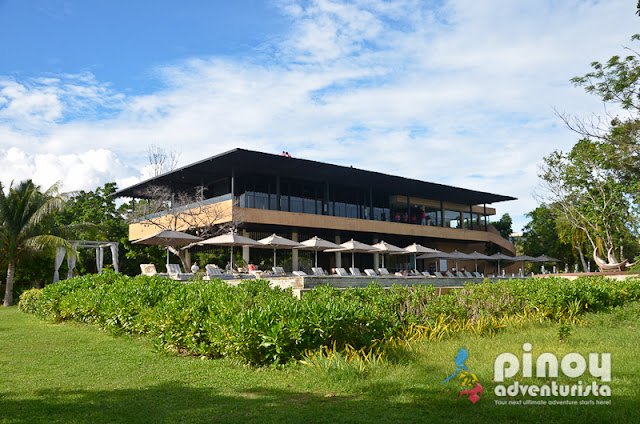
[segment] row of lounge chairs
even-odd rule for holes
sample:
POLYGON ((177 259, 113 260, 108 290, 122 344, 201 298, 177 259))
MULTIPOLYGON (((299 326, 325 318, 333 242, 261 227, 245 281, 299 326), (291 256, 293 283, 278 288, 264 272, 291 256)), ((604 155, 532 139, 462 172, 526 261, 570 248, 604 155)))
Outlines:
MULTIPOLYGON (((455 275, 451 272, 447 271, 443 274, 437 271, 432 274, 427 271, 420 272, 416 270, 411 270, 405 274, 401 273, 392 274, 385 268, 379 268, 377 272, 372 269, 365 269, 363 275, 359 268, 349 268, 349 273, 343 268, 339 267, 333 269, 336 276, 343 277, 392 277, 399 276, 406 277, 469 278, 484 278, 484 274, 476 272, 472 273, 465 271, 457 271, 455 275)), ((218 279, 251 278, 266 276, 270 275, 282 277, 288 275, 285 271, 283 267, 272 267, 273 273, 266 274, 264 271, 254 270, 250 275, 244 274, 223 272, 221 269, 214 265, 209 264, 205 266, 205 272, 204 280, 218 279)), ((182 281, 194 279, 194 273, 190 272, 182 272, 178 264, 167 264, 167 273, 158 273, 154 264, 140 264, 142 275, 167 277, 182 281)), ((319 267, 312 268, 313 276, 325 276, 330 275, 323 268, 319 267)), ((303 271, 293 271, 290 275, 297 276, 307 276, 308 274, 303 271)))
MULTIPOLYGON (((401 273, 392 274, 385 268, 379 268, 377 273, 374 269, 365 269, 363 274, 360 269, 351 267, 348 272, 343 268, 339 267, 333 269, 336 276, 343 277, 357 276, 356 277, 366 276, 370 277, 401 276, 433 277, 442 278, 450 277, 455 278, 484 278, 484 274, 477 272, 472 273, 467 271, 457 271, 455 275, 449 271, 447 271, 443 274, 437 271, 432 274, 427 271, 420 272, 416 270, 409 271, 406 275, 401 273)), ((312 268, 313 276, 327 276, 329 274, 319 267, 312 268)), ((307 274, 303 271, 295 271, 291 274, 295 276, 306 276, 307 274)))

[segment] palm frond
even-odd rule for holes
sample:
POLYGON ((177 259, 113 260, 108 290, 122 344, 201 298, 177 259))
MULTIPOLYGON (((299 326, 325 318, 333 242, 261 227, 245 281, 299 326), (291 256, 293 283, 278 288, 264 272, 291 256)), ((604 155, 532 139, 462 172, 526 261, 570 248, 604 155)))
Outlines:
POLYGON ((55 249, 61 247, 65 249, 69 255, 74 254, 75 251, 71 243, 63 238, 51 235, 39 235, 28 238, 24 241, 23 246, 28 249, 37 250, 55 249))

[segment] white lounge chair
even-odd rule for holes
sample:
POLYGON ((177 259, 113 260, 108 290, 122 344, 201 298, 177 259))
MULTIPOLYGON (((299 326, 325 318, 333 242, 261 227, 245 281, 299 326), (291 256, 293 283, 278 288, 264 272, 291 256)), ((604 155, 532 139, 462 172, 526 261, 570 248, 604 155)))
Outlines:
POLYGON ((461 278, 465 278, 465 275, 460 271, 456 271, 456 277, 461 278))
POLYGON ((484 275, 476 271, 473 273, 476 278, 484 278, 484 275))
POLYGON ((320 267, 312 267, 312 269, 314 276, 323 276, 325 275, 325 271, 320 267))
POLYGON ((436 272, 435 270, 434 275, 439 278, 444 278, 444 276, 441 272, 437 271, 436 272))
POLYGON ((379 268, 378 271, 379 272, 381 276, 387 276, 391 275, 387 269, 385 268, 379 268))
POLYGON ((306 272, 302 271, 294 271, 291 273, 295 276, 307 276, 308 274, 306 272))
POLYGON ((364 271, 367 276, 377 276, 377 273, 372 269, 365 269, 364 271))
POLYGON ((451 272, 447 270, 445 273, 446 276, 449 277, 455 277, 451 272))
POLYGON ((362 274, 359 269, 359 268, 350 267, 349 269, 352 276, 362 276, 362 274))
POLYGON ((140 264, 141 273, 142 275, 153 276, 165 277, 169 277, 169 273, 158 273, 154 264, 140 264))
POLYGON ((432 277, 432 275, 427 271, 423 271, 422 274, 423 276, 428 277, 432 277))
POLYGON ((274 273, 275 276, 282 276, 286 275, 285 271, 284 271, 283 267, 272 267, 272 269, 274 273))
POLYGON ((469 278, 474 278, 474 277, 470 272, 466 271, 464 271, 465 276, 469 278))
POLYGON ((221 279, 234 279, 233 275, 224 274, 221 269, 214 265, 208 264, 205 267, 206 275, 204 276, 204 280, 221 279))
POLYGON ((167 264, 166 266, 169 277, 173 279, 182 281, 194 278, 194 273, 188 272, 183 272, 178 264, 167 264))
POLYGON ((343 268, 336 268, 334 269, 336 274, 341 277, 348 277, 351 275, 343 268))

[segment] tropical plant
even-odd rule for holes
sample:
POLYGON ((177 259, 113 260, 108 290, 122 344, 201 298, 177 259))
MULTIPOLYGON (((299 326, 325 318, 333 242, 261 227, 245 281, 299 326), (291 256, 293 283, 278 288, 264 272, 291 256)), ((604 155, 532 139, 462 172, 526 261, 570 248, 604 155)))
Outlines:
POLYGON ((6 194, 0 182, 0 261, 5 262, 7 267, 6 285, 3 306, 9 306, 13 305, 13 287, 16 265, 25 252, 42 250, 47 248, 62 247, 71 250, 71 245, 63 238, 48 234, 42 234, 41 222, 47 217, 63 208, 65 200, 58 192, 58 183, 52 186, 44 192, 30 180, 25 180, 14 186, 12 182, 6 194))

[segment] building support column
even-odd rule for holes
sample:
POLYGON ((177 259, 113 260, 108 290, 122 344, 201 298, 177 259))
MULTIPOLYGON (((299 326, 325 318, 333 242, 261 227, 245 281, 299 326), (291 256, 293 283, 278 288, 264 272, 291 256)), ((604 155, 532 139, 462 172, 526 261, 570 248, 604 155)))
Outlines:
MULTIPOLYGON (((250 247, 246 246, 242 246, 242 252, 243 260, 246 262, 247 266, 250 262, 250 247)), ((249 237, 249 232, 245 229, 242 230, 242 235, 246 237, 249 237)))
MULTIPOLYGON (((335 252, 335 267, 338 268, 342 267, 341 260, 341 252, 335 252)), ((339 233, 335 235, 335 240, 334 242, 339 245, 340 243, 341 245, 341 238, 339 233)))
MULTIPOLYGON (((379 267, 379 261, 380 255, 381 254, 377 253, 373 255, 373 269, 377 271, 379 267)), ((379 240, 377 236, 374 236, 373 239, 373 244, 375 244, 379 242, 379 240)))
MULTIPOLYGON (((292 271, 298 271, 299 269, 299 260, 298 253, 299 253, 298 249, 292 249, 292 271)), ((297 230, 293 230, 291 238, 292 240, 297 242, 299 237, 298 232, 297 230)))
POLYGON ((469 229, 473 230, 473 205, 470 205, 469 214, 470 212, 470 225, 469 229))
POLYGON ((487 216, 486 203, 483 205, 484 209, 484 215, 483 213, 484 221, 484 229, 486 233, 488 230, 487 216))
POLYGON ((442 200, 440 200, 441 222, 441 227, 446 227, 446 218, 445 213, 444 204, 442 200))

